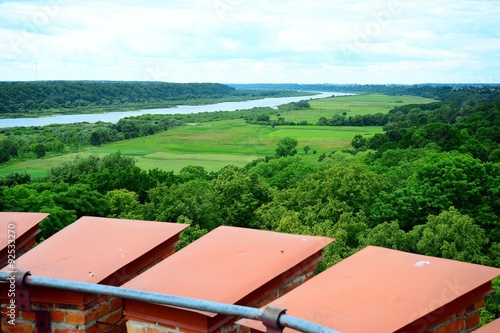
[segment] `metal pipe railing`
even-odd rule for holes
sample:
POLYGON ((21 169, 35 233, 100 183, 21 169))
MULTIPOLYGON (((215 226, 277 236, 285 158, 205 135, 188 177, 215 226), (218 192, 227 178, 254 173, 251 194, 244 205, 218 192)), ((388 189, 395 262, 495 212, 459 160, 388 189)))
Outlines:
MULTIPOLYGON (((231 304, 203 300, 185 297, 150 292, 126 288, 81 282, 30 275, 28 271, 24 273, 23 284, 27 286, 36 286, 40 287, 61 289, 94 294, 113 296, 127 299, 173 306, 245 318, 261 321, 266 327, 270 327, 269 318, 273 316, 277 308, 273 307, 268 307, 263 310, 255 308, 231 304)), ((287 327, 308 333, 340 333, 329 328, 298 318, 283 313, 283 311, 275 316, 275 325, 281 328, 287 327)), ((9 272, 0 272, 0 281, 5 281, 13 275, 9 272)))

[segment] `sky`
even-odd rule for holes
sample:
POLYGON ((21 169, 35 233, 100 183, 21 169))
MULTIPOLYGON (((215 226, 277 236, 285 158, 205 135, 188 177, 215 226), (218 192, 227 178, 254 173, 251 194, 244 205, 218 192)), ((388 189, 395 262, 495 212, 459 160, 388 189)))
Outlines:
POLYGON ((495 83, 500 83, 500 0, 372 0, 368 1, 342 0, 109 0, 102 1, 84 0, 0 0, 0 81, 67 80, 104 80, 237 83, 332 83, 336 84, 495 83))

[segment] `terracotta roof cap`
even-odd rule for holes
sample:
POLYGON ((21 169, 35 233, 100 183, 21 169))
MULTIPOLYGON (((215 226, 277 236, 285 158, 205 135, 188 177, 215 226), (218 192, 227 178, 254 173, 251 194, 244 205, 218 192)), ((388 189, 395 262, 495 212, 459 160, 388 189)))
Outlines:
POLYGON ((19 270, 28 270, 34 275, 85 282, 101 283, 114 274, 113 281, 118 281, 122 278, 126 279, 131 272, 121 271, 125 266, 139 259, 155 248, 164 247, 172 248, 178 241, 178 234, 189 225, 184 224, 115 219, 92 217, 83 217, 66 227, 18 259, 15 266, 19 270))
MULTIPOLYGON (((425 317, 433 312, 433 320, 439 319, 439 315, 444 315, 446 311, 450 313, 470 304, 491 292, 491 280, 500 275, 500 269, 472 264, 369 246, 318 275, 289 293, 270 304, 287 309, 287 314, 308 320, 344 333, 378 333, 397 332, 401 330, 415 331, 415 325, 427 326, 431 317, 425 317)), ((249 320, 240 320, 240 324, 266 332, 260 323, 249 320)), ((284 329, 289 332, 293 330, 284 329)))

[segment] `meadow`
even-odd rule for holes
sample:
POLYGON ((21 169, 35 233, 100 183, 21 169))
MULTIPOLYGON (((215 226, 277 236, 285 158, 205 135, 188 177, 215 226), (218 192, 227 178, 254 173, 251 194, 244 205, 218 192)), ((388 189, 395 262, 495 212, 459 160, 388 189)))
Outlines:
MULTIPOLYGON (((401 105, 433 102, 432 100, 411 96, 358 95, 332 98, 310 101, 311 109, 284 111, 279 114, 287 120, 297 122, 305 120, 311 125, 303 126, 277 126, 273 128, 269 126, 247 124, 243 119, 227 120, 189 124, 173 128, 167 131, 150 136, 110 143, 97 147, 88 147, 78 153, 83 156, 91 154, 103 155, 119 151, 125 155, 134 157, 139 167, 146 169, 157 168, 177 172, 187 165, 201 165, 209 171, 216 171, 229 164, 243 166, 255 159, 273 155, 279 138, 292 137, 298 140, 298 154, 310 161, 316 161, 320 154, 350 147, 352 139, 357 133, 367 137, 383 132, 382 127, 373 126, 355 127, 335 127, 314 125, 320 117, 332 118, 333 114, 346 112, 347 116, 381 113, 387 113, 390 109, 401 105), (307 155, 302 149, 308 145, 311 149, 307 155)), ((68 153, 34 160, 18 161, 0 169, 0 176, 13 172, 27 172, 36 177, 43 176, 51 167, 73 159, 78 154, 68 153)))

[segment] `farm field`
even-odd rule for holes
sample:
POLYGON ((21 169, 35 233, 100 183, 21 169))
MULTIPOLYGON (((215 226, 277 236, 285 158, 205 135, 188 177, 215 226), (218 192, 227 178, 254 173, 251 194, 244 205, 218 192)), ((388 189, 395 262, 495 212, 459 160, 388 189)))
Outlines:
POLYGON ((393 96, 373 94, 367 95, 359 95, 335 97, 313 100, 309 101, 311 108, 304 110, 297 110, 282 112, 281 115, 288 121, 300 122, 305 119, 308 123, 315 124, 320 117, 330 118, 336 114, 342 114, 345 112, 347 117, 352 116, 381 113, 385 114, 395 107, 410 104, 422 104, 434 102, 434 100, 415 96, 393 96))
MULTIPOLYGON (((382 127, 372 126, 357 127, 303 126, 277 126, 273 129, 269 126, 247 124, 243 119, 236 119, 183 125, 155 135, 105 144, 99 147, 89 147, 78 153, 83 157, 93 154, 103 155, 119 151, 123 154, 135 158, 139 167, 146 169, 157 168, 177 172, 187 165, 201 165, 209 171, 216 171, 229 164, 243 166, 258 158, 273 155, 277 142, 283 137, 292 137, 298 140, 297 154, 312 162, 317 160, 320 154, 350 147, 352 139, 357 133, 367 137, 382 132, 382 127), (302 148, 307 145, 312 149, 306 155, 302 148), (312 154, 314 149, 318 154, 312 154)), ((346 112, 348 116, 357 114, 386 113, 393 107, 410 103, 427 103, 433 100, 410 96, 358 95, 357 96, 337 97, 310 101, 311 109, 281 112, 281 116, 288 120, 296 121, 307 120, 309 124, 315 124, 320 117, 330 118, 336 113, 346 112), (403 103, 394 103, 402 99, 403 103)), ((14 163, 0 169, 0 176, 13 172, 27 172, 36 177, 43 176, 52 167, 73 159, 77 154, 69 153, 61 155, 14 163)))

